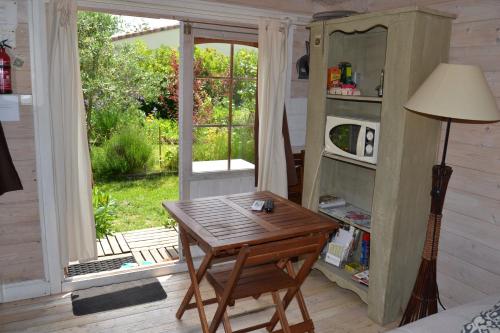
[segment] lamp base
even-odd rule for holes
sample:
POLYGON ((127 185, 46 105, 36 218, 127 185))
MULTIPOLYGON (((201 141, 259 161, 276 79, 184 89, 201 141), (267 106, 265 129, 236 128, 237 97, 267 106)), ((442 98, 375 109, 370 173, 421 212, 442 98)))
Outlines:
POLYGON ((400 323, 401 326, 425 317, 429 315, 437 313, 437 306, 439 295, 436 277, 436 263, 439 244, 439 240, 441 225, 442 211, 448 183, 452 173, 452 168, 443 164, 433 166, 433 176, 431 196, 431 212, 429 216, 427 227, 426 238, 421 263, 417 277, 411 296, 404 314, 400 323))

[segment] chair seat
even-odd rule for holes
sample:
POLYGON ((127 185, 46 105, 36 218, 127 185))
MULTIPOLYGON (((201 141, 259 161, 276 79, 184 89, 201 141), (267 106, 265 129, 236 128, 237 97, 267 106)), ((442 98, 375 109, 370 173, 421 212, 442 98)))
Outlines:
MULTIPOLYGON (((274 264, 266 264, 264 265, 253 266, 243 268, 241 275, 231 296, 231 300, 235 300, 248 297, 281 290, 296 286, 295 281, 285 272, 274 264)), ((213 267, 207 271, 207 279, 213 287, 217 295, 222 295, 225 286, 229 278, 235 262, 231 262, 213 267)))

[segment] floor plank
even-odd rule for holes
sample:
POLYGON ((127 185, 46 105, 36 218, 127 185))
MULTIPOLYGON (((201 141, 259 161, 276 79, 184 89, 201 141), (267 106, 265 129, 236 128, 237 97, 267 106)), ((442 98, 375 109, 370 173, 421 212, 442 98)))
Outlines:
POLYGON ((103 249, 104 254, 107 255, 113 255, 113 252, 108 240, 106 239, 108 238, 104 238, 99 240, 103 249))
MULTIPOLYGON (((87 332, 95 333, 104 332, 161 332, 194 333, 200 332, 199 320, 196 310, 188 310, 181 321, 175 319, 175 313, 189 284, 189 276, 185 273, 165 276, 156 279, 147 279, 103 287, 109 292, 141 285, 158 280, 168 294, 167 299, 161 301, 84 316, 77 317, 72 314, 70 294, 50 296, 29 300, 0 304, 0 332, 76 332, 80 333, 87 332)), ((302 287, 317 333, 341 332, 352 332, 363 333, 382 332, 395 326, 394 324, 384 327, 377 325, 368 318, 366 306, 354 293, 337 287, 317 271, 313 271, 302 287)), ((271 296, 265 295, 258 300, 246 299, 237 302, 235 306, 228 309, 233 330, 267 320, 273 313, 271 296)), ((294 301, 286 313, 292 324, 298 322, 300 312, 294 301)), ((213 297, 212 288, 204 281, 201 286, 202 297, 213 297)), ((206 306, 209 319, 215 313, 215 305, 206 306)), ((217 332, 223 332, 222 326, 217 332)), ((264 330, 256 332, 267 332, 264 330)))
POLYGON ((114 254, 121 254, 122 252, 120 247, 114 235, 108 235, 107 238, 114 254))
POLYGON ((122 233, 117 233, 114 235, 122 251, 123 252, 125 253, 130 252, 130 248, 128 247, 127 243, 124 238, 122 233))

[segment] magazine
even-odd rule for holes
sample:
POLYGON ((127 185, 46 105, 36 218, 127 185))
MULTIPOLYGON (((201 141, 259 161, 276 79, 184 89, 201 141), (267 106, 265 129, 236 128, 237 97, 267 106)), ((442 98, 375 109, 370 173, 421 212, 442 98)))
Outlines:
POLYGON ((365 270, 352 276, 352 279, 358 282, 367 286, 369 285, 369 270, 365 270))
POLYGON ((324 195, 320 197, 319 204, 319 208, 339 207, 344 206, 346 205, 346 201, 342 198, 331 195, 324 195))
POLYGON ((319 210, 324 213, 328 215, 343 221, 356 224, 367 228, 371 228, 371 215, 367 212, 355 206, 350 204, 345 204, 347 205, 336 207, 332 207, 320 208, 319 210))

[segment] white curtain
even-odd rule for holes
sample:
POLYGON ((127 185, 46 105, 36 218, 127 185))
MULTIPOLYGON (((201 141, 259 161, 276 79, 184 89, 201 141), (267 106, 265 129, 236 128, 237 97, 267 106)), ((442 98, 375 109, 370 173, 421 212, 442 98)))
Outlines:
POLYGON ((59 243, 61 258, 61 267, 67 266, 68 262, 77 260, 84 261, 95 259, 97 252, 96 247, 94 218, 92 208, 91 175, 90 161, 85 119, 85 113, 81 83, 77 37, 77 8, 75 0, 49 0, 47 13, 48 21, 49 81, 49 94, 51 110, 53 138, 54 179, 57 202, 59 237, 59 243))
POLYGON ((288 23, 263 18, 259 23, 259 41, 258 89, 259 133, 259 138, 258 190, 267 190, 287 198, 287 174, 284 141, 282 133, 283 115, 285 103, 285 93, 288 64, 288 54, 289 50, 288 41, 288 23))

